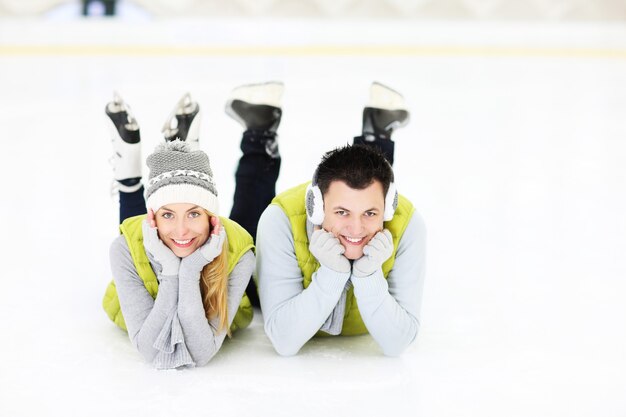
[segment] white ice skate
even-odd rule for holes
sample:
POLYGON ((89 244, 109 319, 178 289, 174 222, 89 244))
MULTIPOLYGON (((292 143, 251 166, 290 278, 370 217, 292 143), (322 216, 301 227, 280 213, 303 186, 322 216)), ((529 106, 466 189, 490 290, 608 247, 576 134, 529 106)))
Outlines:
POLYGON ((106 105, 105 110, 106 118, 113 149, 113 154, 110 161, 114 171, 115 188, 123 192, 133 192, 137 190, 141 187, 141 152, 140 133, 138 124, 128 105, 117 92, 114 92, 114 99, 106 105))
POLYGON ((199 150, 199 138, 201 118, 200 111, 200 107, 197 102, 193 101, 189 93, 185 93, 177 103, 168 117, 163 127, 162 132, 166 141, 171 141, 177 139, 187 142, 192 150, 199 150))

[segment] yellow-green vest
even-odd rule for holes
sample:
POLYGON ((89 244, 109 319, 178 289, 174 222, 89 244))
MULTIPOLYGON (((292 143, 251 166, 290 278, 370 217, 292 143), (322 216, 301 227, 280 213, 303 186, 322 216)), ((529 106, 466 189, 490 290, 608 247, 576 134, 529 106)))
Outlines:
MULTIPOLYGON (((284 192, 274 198, 272 203, 281 207, 289 219, 293 235, 295 247, 295 252, 298 264, 303 274, 303 285, 306 289, 311 283, 313 273, 318 269, 320 265, 316 258, 309 252, 309 242, 306 227, 305 195, 308 182, 284 192)), ((398 206, 391 221, 384 222, 384 227, 390 231, 393 237, 394 249, 392 255, 382 266, 383 273, 386 279, 389 272, 393 267, 399 242, 413 214, 414 210, 412 203, 403 196, 398 197, 398 206)), ((367 329, 362 320, 352 287, 347 295, 345 313, 341 335, 355 335, 368 333, 367 329)), ((328 335, 319 331, 317 335, 328 335)))
MULTIPOLYGON (((143 244, 142 223, 147 215, 139 215, 125 220, 119 227, 126 240, 136 269, 150 295, 155 299, 158 292, 158 282, 155 274, 150 264, 143 244)), ((228 274, 230 274, 243 254, 254 247, 252 238, 248 232, 235 222, 229 219, 220 217, 220 223, 225 229, 228 240, 228 274)), ((103 307, 110 319, 122 329, 127 330, 121 309, 114 281, 111 281, 105 293, 103 300, 103 307)), ((244 294, 238 310, 230 327, 231 332, 248 326, 252 320, 253 310, 248 297, 244 294)))

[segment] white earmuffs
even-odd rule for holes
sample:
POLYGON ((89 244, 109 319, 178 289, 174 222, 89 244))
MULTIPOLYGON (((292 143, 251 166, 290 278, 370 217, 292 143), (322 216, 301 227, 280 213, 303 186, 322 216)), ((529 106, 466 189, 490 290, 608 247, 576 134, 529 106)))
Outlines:
MULTIPOLYGON (((310 222, 321 227, 324 219, 324 205, 322 193, 317 183, 317 169, 313 176, 312 182, 308 185, 305 196, 305 204, 307 216, 310 222)), ((393 217, 398 204, 398 193, 394 182, 389 183, 389 187, 385 197, 385 205, 383 217, 383 221, 390 221, 393 217)))
POLYGON ((390 221, 393 217, 398 205, 398 194, 395 182, 391 182, 388 189, 385 198, 384 218, 383 216, 384 221, 390 221))
POLYGON ((317 169, 316 169, 311 183, 308 185, 305 196, 305 205, 308 219, 312 223, 318 226, 322 224, 324 217, 324 206, 322 193, 317 183, 317 169))

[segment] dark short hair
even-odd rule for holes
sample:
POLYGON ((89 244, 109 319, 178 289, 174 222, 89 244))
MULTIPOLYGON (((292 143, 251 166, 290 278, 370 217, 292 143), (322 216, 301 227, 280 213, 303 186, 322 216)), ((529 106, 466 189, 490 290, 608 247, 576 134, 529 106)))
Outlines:
POLYGON ((366 188, 376 180, 382 184, 383 188, 383 197, 385 196, 394 177, 392 167, 380 151, 372 147, 361 145, 347 145, 335 149, 326 153, 318 166, 316 173, 317 184, 322 194, 325 195, 333 181, 341 181, 347 184, 351 188, 361 190, 366 188))

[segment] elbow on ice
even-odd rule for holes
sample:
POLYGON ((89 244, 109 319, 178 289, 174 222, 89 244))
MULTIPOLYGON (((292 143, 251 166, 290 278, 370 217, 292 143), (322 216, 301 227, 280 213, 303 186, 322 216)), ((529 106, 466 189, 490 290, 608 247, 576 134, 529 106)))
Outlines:
POLYGON ((420 327, 419 322, 416 320, 414 320, 410 330, 407 334, 407 336, 404 341, 400 341, 399 343, 382 345, 381 346, 384 355, 388 357, 398 357, 413 343, 417 336, 419 332, 420 327))

